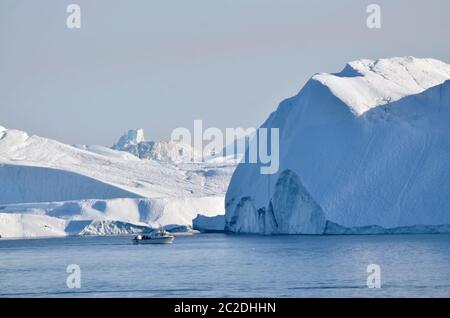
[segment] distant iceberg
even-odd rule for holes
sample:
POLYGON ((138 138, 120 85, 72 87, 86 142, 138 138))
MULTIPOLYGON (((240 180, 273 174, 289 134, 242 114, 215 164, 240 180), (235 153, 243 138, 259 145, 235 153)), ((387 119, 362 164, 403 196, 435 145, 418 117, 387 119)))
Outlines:
POLYGON ((181 162, 199 161, 202 155, 200 150, 195 149, 191 146, 184 143, 172 141, 146 141, 144 135, 143 129, 135 129, 133 130, 129 130, 122 135, 116 144, 113 145, 112 149, 128 152, 142 159, 148 159, 174 163, 181 162))

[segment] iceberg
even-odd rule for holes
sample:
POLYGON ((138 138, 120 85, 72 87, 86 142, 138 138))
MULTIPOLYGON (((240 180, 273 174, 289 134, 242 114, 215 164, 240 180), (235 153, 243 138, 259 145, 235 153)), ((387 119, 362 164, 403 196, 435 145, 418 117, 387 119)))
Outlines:
POLYGON ((195 149, 191 146, 184 143, 172 141, 146 141, 144 135, 143 129, 136 129, 134 130, 129 130, 122 135, 116 144, 112 145, 112 149, 127 152, 141 159, 148 159, 166 162, 171 162, 175 163, 180 162, 189 162, 201 158, 201 151, 195 149))
POLYGON ((225 201, 227 231, 241 233, 278 234, 328 234, 445 232, 450 221, 450 65, 437 60, 405 57, 377 60, 361 60, 349 63, 339 74, 315 74, 296 96, 284 100, 260 127, 280 129, 280 168, 276 174, 260 175, 259 164, 239 164, 232 177, 225 201))
POLYGON ((208 233, 212 232, 217 233, 219 233, 224 232, 225 228, 225 215, 207 216, 199 214, 196 218, 193 219, 193 228, 201 232, 208 233))
MULTIPOLYGON (((2 128, 0 134, 0 212, 5 215, 0 220, 0 233, 3 237, 32 236, 56 236, 77 234, 87 225, 81 222, 91 221, 113 221, 137 224, 143 223, 152 227, 173 224, 180 226, 192 226, 192 221, 199 212, 212 216, 224 213, 224 196, 236 164, 232 161, 189 163, 147 158, 142 159, 128 152, 100 146, 78 145, 72 146, 50 139, 28 134, 24 131, 2 128), (55 231, 22 230, 22 220, 42 224, 43 216, 49 217, 52 222, 47 225, 55 231), (66 230, 62 223, 69 222, 70 226, 66 230)), ((128 138, 121 139, 123 144, 138 144, 144 142, 143 132, 128 133, 128 138)), ((114 233, 115 223, 108 223, 109 229, 103 232, 114 233)), ((100 228, 97 233, 103 233, 100 228)))
POLYGON ((94 220, 81 230, 77 235, 83 235, 88 236, 92 235, 99 236, 124 235, 136 234, 144 232, 151 232, 152 228, 146 225, 139 225, 125 222, 109 220, 94 220))

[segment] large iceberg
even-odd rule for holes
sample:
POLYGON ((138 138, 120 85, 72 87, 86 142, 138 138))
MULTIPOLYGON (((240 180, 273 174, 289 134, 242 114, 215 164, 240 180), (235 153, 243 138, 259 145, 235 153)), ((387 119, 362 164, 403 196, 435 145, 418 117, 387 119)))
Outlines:
POLYGON ((450 65, 436 60, 407 57, 375 60, 361 60, 350 63, 338 74, 316 74, 297 95, 282 102, 261 127, 280 129, 280 169, 275 175, 261 175, 259 164, 240 163, 235 171, 226 195, 226 230, 233 232, 275 234, 348 234, 367 233, 444 232, 449 229, 450 217, 450 65))

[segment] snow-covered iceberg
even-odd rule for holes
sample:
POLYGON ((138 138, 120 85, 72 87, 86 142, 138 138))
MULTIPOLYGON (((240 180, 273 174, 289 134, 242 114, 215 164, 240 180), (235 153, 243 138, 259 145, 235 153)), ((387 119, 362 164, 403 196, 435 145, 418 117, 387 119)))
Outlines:
MULTIPOLYGON (((45 224, 58 230, 52 231, 29 230, 22 230, 21 220, 25 220, 25 228, 29 228, 27 224, 32 224, 27 220, 36 220, 37 224, 41 224, 41 215, 55 218, 63 222, 95 220, 104 221, 117 221, 138 224, 142 222, 150 226, 174 224, 185 226, 192 226, 192 220, 199 213, 211 216, 224 214, 224 196, 232 173, 236 164, 232 161, 189 163, 150 159, 141 159, 130 153, 99 146, 69 145, 53 140, 25 133, 26 132, 0 127, 0 212, 5 214, 9 213, 14 216, 0 218, 0 233, 3 237, 18 236, 39 236, 77 234, 77 229, 72 227, 68 231, 61 224, 57 226, 45 224)), ((143 141, 143 133, 130 134, 133 140, 138 143, 143 141)))
POLYGON ((28 134, 22 131, 11 129, 5 129, 0 140, 0 172, 1 176, 0 203, 46 202, 85 199, 106 199, 130 197, 154 198, 175 197, 198 197, 223 195, 227 188, 230 177, 235 167, 235 162, 207 163, 174 163, 152 160, 142 160, 128 153, 99 146, 72 146, 50 139, 28 134), (12 194, 18 187, 18 177, 21 181, 20 194, 12 194), (85 191, 86 187, 90 187, 89 191, 85 191), (85 193, 93 191, 90 195, 85 193))
POLYGON ((297 95, 284 101, 261 127, 280 129, 280 168, 276 174, 262 175, 258 164, 240 164, 233 175, 226 197, 226 230, 234 232, 277 234, 353 234, 376 229, 385 233, 398 231, 402 232, 442 232, 449 228, 450 216, 450 65, 436 60, 407 57, 377 60, 362 60, 349 63, 342 72, 335 74, 316 74, 297 95))

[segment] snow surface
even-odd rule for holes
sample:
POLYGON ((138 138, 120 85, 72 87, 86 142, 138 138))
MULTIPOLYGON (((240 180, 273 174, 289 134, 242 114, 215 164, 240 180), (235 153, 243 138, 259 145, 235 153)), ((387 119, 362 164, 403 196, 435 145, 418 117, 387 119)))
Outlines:
POLYGON ((351 110, 360 115, 377 106, 394 102, 406 96, 421 93, 434 86, 441 84, 450 78, 450 65, 434 59, 419 59, 412 57, 382 59, 374 61, 365 59, 351 62, 344 68, 342 72, 335 74, 316 74, 312 79, 318 81, 329 88, 333 94, 344 102, 351 110))
POLYGON ((105 156, 110 157, 127 160, 131 160, 136 159, 134 155, 130 153, 122 151, 117 151, 113 149, 107 147, 95 145, 75 145, 77 148, 101 155, 105 156))
POLYGON ((411 231, 424 230, 450 224, 450 66, 440 61, 407 57, 374 61, 364 60, 349 63, 341 73, 315 75, 296 96, 283 101, 261 127, 280 128, 280 169, 276 175, 261 175, 259 165, 240 164, 233 175, 226 197, 226 230, 236 232, 265 233, 287 233, 330 234, 324 227, 324 219, 345 228, 355 229, 374 226, 390 229, 410 227, 411 231), (289 171, 298 182, 283 182, 283 176, 289 171), (280 183, 284 189, 280 193, 280 183))
POLYGON ((100 181, 83 175, 68 171, 50 168, 5 164, 0 164, 0 203, 31 202, 74 200, 80 200, 86 198, 95 198, 104 199, 122 197, 135 198, 141 196, 120 188, 100 181))
MULTIPOLYGON (((234 161, 226 160, 201 163, 178 163, 154 160, 142 160, 129 153, 100 146, 70 146, 57 141, 37 136, 31 136, 21 130, 3 129, 0 141, 0 212, 46 215, 67 221, 78 220, 104 220, 134 223, 143 222, 150 226, 173 224, 189 226, 198 213, 213 215, 224 214, 224 196, 232 173, 236 165, 234 161)), ((64 232, 64 228, 54 234, 71 234, 79 229, 64 232)), ((139 136, 135 140, 142 140, 139 136)), ((19 226, 17 221, 14 226, 19 226)))
MULTIPOLYGON (((54 169, 62 172, 47 171, 51 174, 73 173, 69 176, 61 176, 61 182, 66 178, 76 178, 71 183, 100 181, 102 187, 110 186, 114 191, 105 196, 109 198, 126 197, 134 197, 157 198, 172 197, 176 198, 189 197, 215 196, 224 194, 228 185, 228 181, 235 167, 235 162, 207 163, 182 163, 176 164, 150 160, 142 160, 123 152, 100 147, 78 146, 71 146, 49 139, 36 136, 30 136, 24 132, 16 130, 6 130, 4 137, 0 141, 0 170, 14 170, 3 172, 2 183, 6 186, 15 187, 16 177, 30 166, 30 170, 45 168, 54 169), (77 175, 86 177, 91 180, 81 180, 77 175)), ((17 198, 16 202, 21 203, 39 201, 60 201, 84 198, 100 199, 105 197, 94 194, 88 198, 83 194, 73 193, 69 195, 62 191, 50 196, 47 200, 44 195, 53 191, 58 191, 58 184, 52 179, 47 182, 42 176, 43 172, 36 172, 36 177, 31 170, 26 172, 30 177, 30 181, 22 190, 30 200, 17 198), (38 201, 32 198, 37 195, 38 201)), ((13 200, 9 196, 10 189, 2 189, 4 195, 0 194, 0 203, 9 203, 13 200)), ((83 187, 78 187, 81 192, 83 187)))

